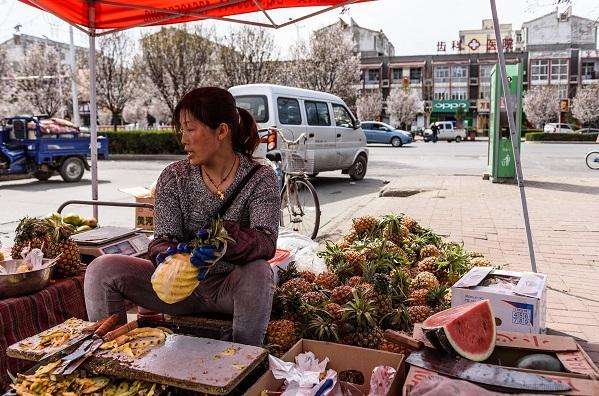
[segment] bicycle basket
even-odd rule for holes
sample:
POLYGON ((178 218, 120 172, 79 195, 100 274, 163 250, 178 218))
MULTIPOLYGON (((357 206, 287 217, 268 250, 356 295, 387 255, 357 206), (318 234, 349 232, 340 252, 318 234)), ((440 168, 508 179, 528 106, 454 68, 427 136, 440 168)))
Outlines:
POLYGON ((309 174, 313 173, 314 163, 312 150, 307 150, 307 146, 303 141, 296 144, 285 144, 280 150, 283 169, 284 173, 305 173, 309 174))

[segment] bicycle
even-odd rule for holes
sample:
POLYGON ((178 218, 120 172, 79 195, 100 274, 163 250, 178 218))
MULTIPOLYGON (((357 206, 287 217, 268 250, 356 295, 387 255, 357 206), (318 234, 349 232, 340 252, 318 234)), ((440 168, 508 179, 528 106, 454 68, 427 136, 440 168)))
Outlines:
POLYGON ((599 168, 599 151, 592 151, 587 154, 586 159, 586 163, 589 168, 593 170, 598 170, 599 168))
POLYGON ((269 132, 276 132, 278 137, 283 143, 283 147, 278 147, 281 155, 280 163, 283 179, 281 191, 281 203, 280 226, 309 237, 315 239, 319 231, 321 211, 318 195, 307 175, 312 173, 314 162, 309 160, 306 142, 307 138, 304 132, 296 140, 290 140, 286 138, 281 130, 276 128, 270 128, 269 132))

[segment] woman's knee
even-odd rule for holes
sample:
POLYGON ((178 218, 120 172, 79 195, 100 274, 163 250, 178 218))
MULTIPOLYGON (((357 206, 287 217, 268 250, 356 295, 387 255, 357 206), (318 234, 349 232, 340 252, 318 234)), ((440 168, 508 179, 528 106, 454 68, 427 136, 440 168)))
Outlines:
POLYGON ((238 267, 240 274, 240 280, 245 283, 269 285, 274 283, 274 276, 272 268, 268 262, 264 260, 257 260, 238 267))

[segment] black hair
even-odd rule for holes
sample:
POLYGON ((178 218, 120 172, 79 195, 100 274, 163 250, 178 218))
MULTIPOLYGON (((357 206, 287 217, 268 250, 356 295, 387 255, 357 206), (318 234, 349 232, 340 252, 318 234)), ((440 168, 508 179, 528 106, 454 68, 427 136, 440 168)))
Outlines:
POLYGON ((223 123, 228 125, 230 129, 232 138, 233 150, 237 152, 251 157, 259 143, 259 138, 256 124, 253 117, 247 110, 237 107, 235 100, 231 93, 224 89, 217 87, 200 87, 192 90, 185 94, 175 108, 173 115, 173 126, 179 134, 181 130, 180 116, 182 111, 187 111, 197 120, 208 126, 209 128, 216 129, 223 123))

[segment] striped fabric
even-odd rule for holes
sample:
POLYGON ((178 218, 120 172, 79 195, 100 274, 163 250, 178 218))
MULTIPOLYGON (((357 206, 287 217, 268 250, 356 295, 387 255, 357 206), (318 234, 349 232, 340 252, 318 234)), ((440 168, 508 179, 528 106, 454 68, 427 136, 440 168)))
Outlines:
POLYGON ((83 275, 71 278, 58 280, 39 292, 32 295, 0 300, 0 391, 11 381, 7 374, 7 369, 13 374, 23 371, 32 365, 32 362, 6 357, 6 347, 61 323, 67 319, 72 317, 87 319, 83 290, 83 275))

